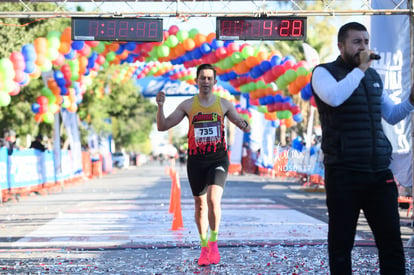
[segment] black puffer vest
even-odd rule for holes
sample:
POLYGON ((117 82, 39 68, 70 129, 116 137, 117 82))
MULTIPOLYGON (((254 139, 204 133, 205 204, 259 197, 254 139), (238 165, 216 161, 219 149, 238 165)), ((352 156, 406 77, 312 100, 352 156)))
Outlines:
MULTIPOLYGON (((337 107, 330 106, 323 102, 312 90, 320 117, 322 132, 322 142, 321 146, 324 154, 324 164, 326 168, 333 167, 359 171, 374 172, 386 170, 389 166, 391 159, 392 148, 390 143, 383 131, 381 120, 381 97, 383 89, 383 84, 381 79, 377 72, 373 69, 369 68, 366 72, 358 87, 346 101, 337 107)), ((353 68, 344 63, 340 56, 335 62, 318 65, 327 69, 338 81, 344 78, 353 68)))

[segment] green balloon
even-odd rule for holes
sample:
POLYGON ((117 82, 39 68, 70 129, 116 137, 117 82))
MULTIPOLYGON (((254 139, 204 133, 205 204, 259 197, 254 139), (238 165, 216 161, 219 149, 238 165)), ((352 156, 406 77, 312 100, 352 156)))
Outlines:
POLYGON ((43 120, 44 122, 49 124, 53 123, 54 119, 54 114, 51 112, 47 112, 42 115, 43 116, 43 120))
POLYGON ((106 60, 110 62, 114 60, 116 56, 115 52, 109 52, 106 56, 106 60))
POLYGON ((268 113, 267 106, 265 105, 260 105, 262 106, 258 106, 257 109, 259 112, 264 113, 268 113))
POLYGON ((61 33, 59 31, 53 30, 51 31, 49 31, 46 37, 49 41, 50 38, 58 38, 60 40, 61 33))
POLYGON ((189 31, 189 36, 190 38, 194 38, 199 32, 198 29, 194 28, 189 31))
POLYGON ((185 30, 179 30, 176 34, 177 39, 181 42, 185 41, 189 36, 188 32, 185 30))
POLYGON ((239 52, 234 52, 231 56, 231 58, 234 64, 237 64, 243 61, 243 58, 241 53, 239 52))
POLYGON ((157 50, 157 53, 158 57, 166 57, 170 54, 170 50, 168 46, 164 45, 160 45, 157 50))
POLYGON ((293 82, 296 78, 297 77, 296 73, 297 72, 292 69, 287 70, 284 74, 285 80, 289 83, 293 82))
POLYGON ((255 51, 253 47, 251 46, 247 46, 243 47, 241 54, 243 58, 246 58, 250 56, 254 56, 255 51))
POLYGON ((9 58, 1 58, 0 61, 0 72, 7 72, 9 70, 14 70, 13 64, 9 58))
POLYGON ((105 49, 105 44, 102 42, 100 42, 97 46, 92 49, 99 54, 103 52, 105 49))
POLYGON ((41 95, 44 95, 42 96, 48 97, 49 95, 53 95, 53 92, 47 87, 43 87, 41 90, 41 95))
POLYGON ((169 35, 166 40, 165 43, 165 45, 171 48, 176 47, 179 42, 178 38, 174 35, 169 35))
POLYGON ((0 106, 5 107, 3 106, 7 106, 9 105, 11 101, 11 97, 8 93, 1 91, 0 92, 0 106))
POLYGON ((297 76, 304 75, 306 76, 308 73, 307 69, 303 67, 299 67, 296 71, 297 76))

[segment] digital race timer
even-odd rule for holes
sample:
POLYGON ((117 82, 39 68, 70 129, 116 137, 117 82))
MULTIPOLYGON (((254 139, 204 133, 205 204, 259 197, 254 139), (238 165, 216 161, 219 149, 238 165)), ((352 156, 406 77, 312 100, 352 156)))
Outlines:
POLYGON ((159 18, 112 18, 90 17, 74 17, 72 20, 72 40, 81 40, 88 41, 92 40, 103 41, 131 41, 154 42, 159 42, 163 40, 163 21, 159 18))
POLYGON ((307 17, 297 17, 291 16, 293 17, 217 17, 216 22, 216 37, 221 40, 306 40, 306 33, 307 17))

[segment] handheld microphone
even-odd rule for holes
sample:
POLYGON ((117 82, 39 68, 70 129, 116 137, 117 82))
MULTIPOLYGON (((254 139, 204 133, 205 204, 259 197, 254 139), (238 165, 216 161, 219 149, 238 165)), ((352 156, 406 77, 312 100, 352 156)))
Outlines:
POLYGON ((377 54, 371 53, 369 57, 370 57, 370 60, 380 60, 381 58, 381 56, 377 54))

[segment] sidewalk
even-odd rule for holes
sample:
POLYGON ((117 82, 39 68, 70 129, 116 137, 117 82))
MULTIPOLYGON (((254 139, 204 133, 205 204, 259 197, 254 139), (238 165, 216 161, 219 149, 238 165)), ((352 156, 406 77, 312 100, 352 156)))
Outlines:
MULTIPOLYGON (((66 189, 61 193, 23 198, 17 203, 6 203, 0 209, 0 274, 208 274, 329 274, 326 240, 327 228, 323 193, 307 194, 301 191, 298 184, 276 182, 269 178, 262 178, 254 175, 240 176, 229 176, 223 200, 223 215, 219 238, 219 243, 222 259, 219 265, 199 268, 196 261, 199 255, 198 236, 193 217, 193 203, 184 169, 177 167, 181 183, 181 206, 184 228, 180 230, 171 230, 172 214, 168 212, 170 199, 171 179, 165 172, 165 168, 156 163, 150 165, 118 171, 101 179, 89 181, 66 189)), ((378 274, 377 252, 369 235, 362 230, 358 232, 353 255, 355 274, 378 274)), ((407 274, 414 274, 414 249, 406 247, 407 274)))

